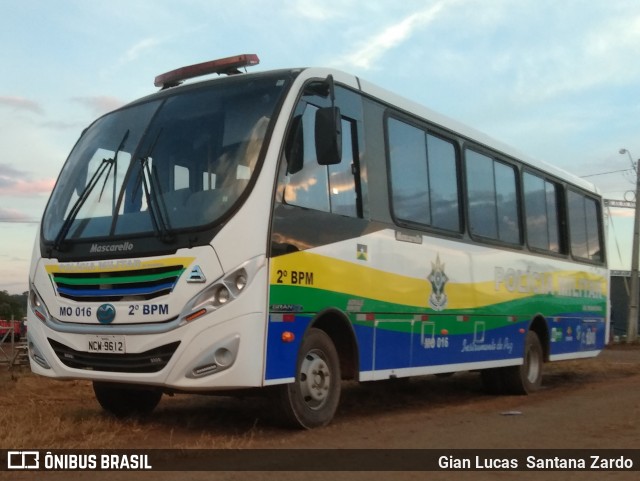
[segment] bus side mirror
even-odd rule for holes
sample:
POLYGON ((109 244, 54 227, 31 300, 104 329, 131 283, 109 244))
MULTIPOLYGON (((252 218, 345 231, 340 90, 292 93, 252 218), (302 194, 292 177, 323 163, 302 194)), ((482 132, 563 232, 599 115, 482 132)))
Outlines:
POLYGON ((342 145, 342 126, 340 110, 338 107, 325 107, 317 110, 315 118, 315 138, 317 161, 319 165, 334 165, 341 163, 342 145))

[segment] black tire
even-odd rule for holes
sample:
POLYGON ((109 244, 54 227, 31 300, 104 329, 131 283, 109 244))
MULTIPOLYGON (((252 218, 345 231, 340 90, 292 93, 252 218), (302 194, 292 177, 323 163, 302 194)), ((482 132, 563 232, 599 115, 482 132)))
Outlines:
POLYGON ((541 386, 544 357, 542 346, 536 333, 530 330, 526 336, 522 365, 501 368, 487 369, 481 371, 481 378, 485 391, 490 394, 513 394, 522 395, 531 393, 539 390, 541 386))
POLYGON ((155 389, 147 389, 111 383, 93 381, 93 388, 96 398, 103 409, 113 415, 119 418, 138 417, 142 417, 150 414, 158 404, 162 396, 162 391, 155 389))
POLYGON ((329 336, 322 330, 311 328, 305 336, 300 347, 297 360, 295 382, 287 385, 279 386, 279 393, 280 409, 286 423, 293 427, 309 429, 329 424, 333 418, 339 404, 341 388, 341 377, 339 359, 335 346, 329 336))
POLYGON ((537 334, 532 331, 528 331, 525 341, 523 365, 504 368, 503 377, 505 392, 509 394, 528 394, 538 390, 541 388, 544 357, 542 346, 537 334))

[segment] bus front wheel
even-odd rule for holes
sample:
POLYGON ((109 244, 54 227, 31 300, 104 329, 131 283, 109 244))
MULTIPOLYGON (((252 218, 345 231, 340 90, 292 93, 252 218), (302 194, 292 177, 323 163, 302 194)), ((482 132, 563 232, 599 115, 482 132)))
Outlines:
POLYGON ((331 339, 324 331, 312 327, 304 337, 298 355, 295 380, 292 384, 280 386, 280 397, 281 409, 287 424, 297 427, 309 429, 329 424, 333 418, 339 403, 341 387, 341 375, 338 355, 335 347, 331 339))
POLYGON ((111 383, 93 381, 93 388, 96 398, 103 409, 113 415, 119 418, 136 417, 141 417, 150 414, 158 404, 162 396, 162 391, 157 390, 132 387, 111 383))

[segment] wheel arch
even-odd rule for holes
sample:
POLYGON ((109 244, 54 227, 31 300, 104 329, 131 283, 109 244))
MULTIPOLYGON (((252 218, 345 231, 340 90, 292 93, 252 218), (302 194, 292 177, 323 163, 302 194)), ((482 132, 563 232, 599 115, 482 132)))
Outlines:
POLYGON ((529 326, 529 330, 534 332, 538 337, 540 341, 543 351, 543 357, 545 362, 549 362, 550 350, 550 342, 549 329, 547 321, 541 314, 537 314, 532 320, 529 326))
POLYGON ((324 331, 331 339, 336 349, 339 358, 341 374, 343 379, 356 379, 359 371, 359 355, 355 332, 351 323, 346 315, 338 309, 332 308, 319 312, 310 324, 307 329, 314 328, 324 331))

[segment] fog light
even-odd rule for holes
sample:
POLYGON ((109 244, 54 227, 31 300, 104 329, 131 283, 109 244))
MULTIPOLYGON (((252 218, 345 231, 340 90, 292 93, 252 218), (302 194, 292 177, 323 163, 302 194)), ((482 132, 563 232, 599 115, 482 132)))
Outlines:
POLYGON ((240 342, 240 334, 234 334, 219 341, 200 353, 198 357, 191 363, 185 372, 185 376, 191 379, 195 379, 217 374, 231 368, 234 364, 238 354, 240 342))
POLYGON ((46 369, 52 369, 48 363, 44 357, 39 350, 32 341, 28 341, 28 351, 30 356, 37 364, 46 369))
POLYGON ((220 365, 225 367, 232 363, 234 359, 234 355, 227 348, 221 348, 215 351, 214 357, 215 361, 220 365))

